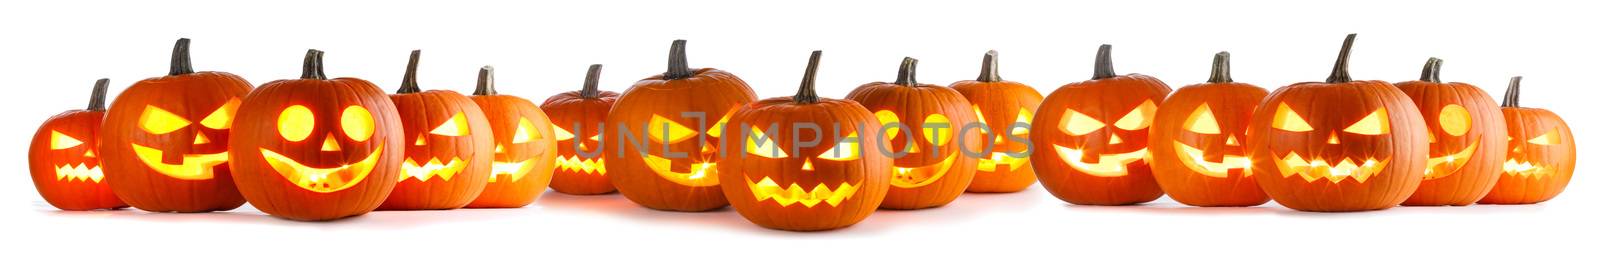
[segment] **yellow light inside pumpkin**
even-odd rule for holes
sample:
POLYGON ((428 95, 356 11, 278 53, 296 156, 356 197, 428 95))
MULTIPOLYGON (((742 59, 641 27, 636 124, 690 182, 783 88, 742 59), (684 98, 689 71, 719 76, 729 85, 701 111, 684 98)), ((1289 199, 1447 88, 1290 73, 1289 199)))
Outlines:
POLYGON ((884 131, 888 139, 896 139, 899 135, 901 126, 897 125, 890 127, 890 123, 899 124, 900 122, 899 117, 895 112, 888 110, 879 110, 874 113, 876 117, 883 126, 887 127, 884 131))
MULTIPOLYGON (((518 125, 517 130, 513 137, 512 143, 525 143, 530 141, 538 136, 538 132, 535 131, 532 122, 526 118, 520 118, 518 125)), ((566 137, 570 138, 572 136, 569 132, 566 137)), ((560 138, 559 134, 557 137, 560 138)))
POLYGON ((1120 129, 1127 130, 1137 130, 1149 127, 1153 122, 1153 117, 1158 107, 1151 100, 1147 100, 1113 124, 1120 129))
POLYGON ((944 115, 935 113, 926 116, 923 122, 921 131, 924 138, 937 145, 945 145, 949 143, 954 135, 954 130, 961 127, 953 126, 948 118, 944 115))
POLYGON ((687 139, 697 134, 697 132, 682 125, 676 122, 659 115, 652 115, 647 128, 650 137, 657 142, 666 143, 677 143, 687 139))
POLYGON ((1448 134, 1455 136, 1462 136, 1469 130, 1472 120, 1467 110, 1463 107, 1457 104, 1450 104, 1442 108, 1437 119, 1441 128, 1448 134))
POLYGON ((1065 116, 1065 121, 1060 122, 1058 129, 1067 132, 1069 135, 1078 136, 1084 135, 1099 130, 1105 126, 1105 123, 1071 109, 1066 109, 1065 116))
MULTIPOLYGON (((1033 117, 1033 113, 1029 111, 1024 109, 1019 111, 1014 123, 1020 123, 1025 125, 1023 126, 1030 126, 1033 117)), ((1014 135, 1026 135, 1030 133, 1030 128, 1016 127, 1018 128, 1006 127, 1006 128, 1010 129, 1010 133, 1014 135)))
POLYGON ((341 113, 341 126, 346 135, 353 140, 358 141, 366 141, 374 134, 375 128, 374 120, 370 112, 362 106, 349 106, 341 113))
MULTIPOLYGON (((560 126, 552 125, 553 132, 556 140, 561 141, 568 140, 574 138, 573 134, 560 126)), ((514 136, 513 140, 520 138, 527 141, 527 136, 523 130, 521 121, 519 121, 518 129, 517 134, 519 136, 514 136)), ((531 122, 529 125, 531 126, 531 122)))
POLYGON ((233 98, 204 118, 199 122, 204 126, 213 129, 230 129, 232 124, 233 117, 236 113, 237 109, 241 102, 240 98, 233 98))
MULTIPOLYGON (((818 156, 819 158, 836 161, 848 161, 860 158, 861 152, 859 135, 853 132, 843 138, 835 145, 818 156)), ((809 168, 809 159, 806 164, 809 168)))
POLYGON ((808 191, 798 185, 792 183, 786 187, 781 186, 768 176, 757 182, 752 182, 746 179, 748 187, 758 202, 771 200, 785 207, 798 203, 806 207, 810 208, 822 203, 826 203, 830 206, 837 206, 845 200, 853 196, 858 187, 847 183, 839 183, 838 188, 830 188, 824 184, 819 183, 808 191))
POLYGON ((463 113, 457 112, 448 120, 430 131, 430 134, 453 137, 461 136, 465 136, 470 134, 469 126, 463 113))
POLYGON ((1280 103, 1274 115, 1272 123, 1272 127, 1285 131, 1298 132, 1305 132, 1315 130, 1306 121, 1302 116, 1293 110, 1285 103, 1280 103))
POLYGON ((1552 145, 1561 144, 1561 138, 1560 134, 1557 130, 1553 129, 1532 139, 1528 140, 1528 142, 1537 145, 1552 145))
POLYGON ((1350 133, 1366 135, 1375 135, 1388 134, 1390 131, 1386 109, 1379 108, 1343 130, 1350 133))
POLYGON ((756 127, 750 127, 751 134, 745 139, 747 140, 745 149, 747 153, 768 158, 785 158, 789 155, 779 147, 775 138, 766 136, 765 133, 756 127), (764 138, 763 141, 758 141, 758 138, 764 138))
POLYGON ((141 128, 147 132, 153 134, 166 134, 188 126, 191 122, 182 117, 157 107, 147 105, 141 115, 139 120, 141 128))
POLYGON ((78 146, 82 144, 82 141, 54 130, 52 130, 51 133, 50 146, 52 150, 57 150, 66 149, 78 146))
POLYGON ((309 136, 313 129, 315 124, 315 120, 314 116, 310 110, 304 106, 300 105, 294 105, 285 109, 281 112, 277 122, 279 134, 286 140, 293 142, 297 142, 305 140, 309 136))
POLYGON ((1189 131, 1201 134, 1221 134, 1219 125, 1213 113, 1208 104, 1202 104, 1193 112, 1185 122, 1185 125, 1189 131))

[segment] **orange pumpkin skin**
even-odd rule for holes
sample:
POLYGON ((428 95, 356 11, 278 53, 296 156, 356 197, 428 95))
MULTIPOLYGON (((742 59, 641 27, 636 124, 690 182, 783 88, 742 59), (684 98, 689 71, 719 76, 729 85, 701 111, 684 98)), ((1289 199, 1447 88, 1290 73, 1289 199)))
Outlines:
POLYGON ((482 108, 492 130, 496 149, 502 149, 494 154, 495 169, 489 179, 488 187, 467 208, 518 208, 532 203, 549 187, 556 157, 554 137, 548 117, 529 100, 509 95, 500 95, 494 87, 492 66, 480 69, 477 89, 470 98, 482 108))
POLYGON ((1257 182, 1269 196, 1283 206, 1301 211, 1334 212, 1377 210, 1393 207, 1410 196, 1420 184, 1427 155, 1425 123, 1414 103, 1399 90, 1385 81, 1352 81, 1344 67, 1354 37, 1348 36, 1333 75, 1325 82, 1304 82, 1282 87, 1269 95, 1257 109, 1248 131, 1250 135, 1246 142, 1257 182))
POLYGON ((253 87, 241 77, 223 72, 194 72, 188 63, 188 39, 180 39, 174 49, 172 70, 169 75, 141 80, 128 87, 112 103, 105 119, 100 147, 106 180, 119 198, 133 207, 152 212, 202 212, 231 210, 245 203, 236 188, 229 169, 228 155, 231 124, 228 120, 234 117, 233 107, 253 87))
POLYGON ((608 126, 604 136, 608 141, 604 155, 606 169, 614 186, 629 200, 652 209, 672 211, 706 211, 725 207, 728 202, 718 186, 717 164, 721 160, 722 131, 718 124, 740 106, 756 100, 756 95, 746 83, 731 73, 711 68, 689 69, 684 59, 683 40, 675 41, 669 61, 669 71, 638 81, 617 99, 605 122, 617 127, 608 126), (641 129, 654 130, 672 124, 688 128, 690 136, 676 142, 654 136, 663 132, 649 132, 641 129), (664 142, 671 151, 670 155, 662 150, 664 142), (653 118, 668 121, 651 124, 653 118), (684 116, 688 113, 704 115, 700 117, 684 116))
POLYGON ((558 192, 576 195, 590 195, 611 193, 616 191, 605 170, 605 159, 598 155, 597 151, 602 151, 601 142, 596 135, 600 134, 605 118, 620 94, 609 91, 600 91, 597 87, 600 65, 592 65, 583 90, 561 93, 547 99, 540 107, 551 119, 554 127, 569 134, 557 137, 557 164, 550 187, 558 192), (586 157, 578 153, 579 149, 594 156, 586 157))
POLYGON ((108 80, 100 79, 96 84, 88 109, 67 111, 51 117, 43 123, 35 134, 29 148, 29 169, 36 189, 46 202, 59 209, 73 211, 124 208, 128 206, 115 196, 109 185, 105 183, 97 146, 100 136, 101 122, 105 114, 104 102, 108 80))
POLYGON ((1268 95, 1266 90, 1253 84, 1233 82, 1229 73, 1228 52, 1217 53, 1213 69, 1212 78, 1209 82, 1181 87, 1161 104, 1151 128, 1149 148, 1155 178, 1162 189, 1174 200, 1187 205, 1207 207, 1232 206, 1253 206, 1266 203, 1269 199, 1256 182, 1246 154, 1245 132, 1257 104, 1268 95))
POLYGON ((476 199, 486 186, 493 158, 494 144, 490 125, 477 104, 467 97, 452 90, 435 90, 421 91, 416 82, 415 75, 420 50, 413 51, 400 91, 390 96, 400 116, 405 141, 405 155, 397 185, 378 210, 437 210, 461 208, 476 199))
POLYGON ((1035 119, 1030 137, 1036 148, 1030 157, 1040 183, 1054 196, 1069 203, 1084 205, 1124 205, 1148 202, 1161 197, 1163 193, 1153 176, 1149 162, 1147 145, 1149 128, 1157 108, 1171 89, 1157 78, 1141 74, 1115 75, 1110 64, 1110 45, 1102 45, 1097 61, 1095 78, 1091 80, 1064 85, 1048 95, 1042 103, 1035 119))
POLYGON ((979 138, 982 144, 977 169, 971 184, 966 191, 985 193, 1006 193, 1024 190, 1036 182, 1032 166, 1027 157, 1019 155, 1027 150, 1028 144, 1017 139, 1026 139, 1028 128, 1011 129, 1015 124, 1031 124, 1032 118, 1044 97, 1036 90, 1025 84, 1000 79, 998 72, 997 53, 991 50, 985 57, 982 72, 977 80, 966 80, 953 83, 949 87, 962 94, 973 106, 977 112, 979 121, 989 128, 989 132, 979 132, 979 138))
POLYGON ((916 59, 908 57, 902 62, 896 82, 873 82, 858 87, 846 96, 874 113, 882 125, 891 126, 900 122, 901 127, 870 140, 882 140, 888 142, 882 149, 868 149, 903 155, 895 158, 891 171, 889 192, 881 206, 888 209, 919 209, 943 206, 953 201, 969 187, 976 172, 977 157, 963 153, 961 149, 976 151, 982 145, 977 132, 962 132, 963 127, 975 125, 978 121, 972 106, 959 92, 943 86, 918 83, 915 78, 916 59), (933 140, 933 131, 940 131, 938 141, 933 140))
POLYGON ((1470 84, 1455 82, 1445 83, 1438 79, 1440 60, 1432 57, 1424 69, 1422 79, 1394 84, 1414 101, 1426 122, 1430 138, 1428 161, 1420 187, 1401 205, 1410 206, 1441 206, 1446 205, 1463 206, 1471 204, 1485 197, 1500 177, 1505 159, 1506 143, 1505 119, 1491 97, 1481 89, 1470 84))
POLYGON ((300 79, 275 81, 264 84, 246 97, 240 107, 235 128, 240 134, 231 138, 232 169, 240 192, 256 208, 270 215, 286 219, 309 221, 331 220, 364 214, 377 208, 388 197, 398 181, 401 163, 405 156, 402 123, 393 103, 383 90, 365 80, 354 78, 327 79, 321 70, 321 51, 310 50, 307 55, 305 72, 300 79))
POLYGON ((1549 200, 1560 194, 1570 181, 1576 166, 1575 161, 1576 149, 1571 130, 1561 117, 1546 109, 1519 107, 1521 76, 1513 78, 1501 110, 1505 118, 1510 149, 1499 180, 1487 195, 1477 203, 1486 204, 1533 204, 1549 200))

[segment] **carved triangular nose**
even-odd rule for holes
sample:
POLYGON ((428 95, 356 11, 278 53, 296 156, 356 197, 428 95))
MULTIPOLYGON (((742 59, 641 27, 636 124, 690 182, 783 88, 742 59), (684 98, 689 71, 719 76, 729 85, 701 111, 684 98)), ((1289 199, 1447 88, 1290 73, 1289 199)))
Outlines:
POLYGON ((494 151, 496 153, 504 153, 504 148, 502 144, 496 144, 494 151))
POLYGON ((196 133, 196 135, 193 142, 194 145, 200 145, 209 143, 210 141, 206 136, 201 133, 196 133))
POLYGON ((1239 146, 1239 142, 1237 140, 1235 136, 1231 135, 1226 139, 1225 145, 1232 146, 1239 146))
POLYGON ((1337 135, 1337 133, 1330 133, 1330 137, 1328 139, 1327 144, 1330 144, 1335 145, 1340 144, 1340 141, 1337 135))
POLYGON ((913 142, 907 142, 907 153, 919 153, 922 151, 917 147, 917 143, 913 142))
POLYGON ((812 163, 810 159, 809 158, 805 158, 802 168, 803 171, 814 171, 814 168, 812 163))
POLYGON ((1427 133, 1428 135, 1428 141, 1429 143, 1433 143, 1436 142, 1436 138, 1434 134, 1430 129, 1427 133))
POLYGON ((1123 138, 1122 140, 1118 135, 1112 134, 1109 140, 1109 144, 1119 144, 1123 142, 1123 138))
POLYGON ((419 135, 413 144, 419 146, 426 145, 427 143, 426 139, 424 138, 428 137, 424 134, 425 135, 419 135))
POLYGON ((325 137, 324 143, 322 144, 321 151, 331 152, 340 151, 341 149, 337 142, 334 139, 333 134, 329 134, 329 135, 325 137))
POLYGON ((92 150, 87 150, 84 155, 84 157, 97 157, 96 153, 92 150))

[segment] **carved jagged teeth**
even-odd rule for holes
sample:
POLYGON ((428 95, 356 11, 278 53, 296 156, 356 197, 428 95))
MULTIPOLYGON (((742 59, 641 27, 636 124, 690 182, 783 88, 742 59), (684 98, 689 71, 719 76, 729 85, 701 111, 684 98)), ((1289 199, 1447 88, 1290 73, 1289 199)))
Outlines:
POLYGON ((764 177, 760 182, 747 182, 750 189, 758 201, 773 200, 783 207, 799 203, 809 208, 824 202, 831 206, 837 206, 844 200, 852 197, 858 188, 848 183, 841 183, 836 189, 831 189, 824 184, 819 184, 808 191, 796 184, 791 183, 787 188, 782 187, 769 177, 764 177))
POLYGON ((556 160, 556 166, 557 168, 573 172, 580 172, 594 174, 594 173, 605 174, 605 164, 603 158, 585 159, 578 157, 558 156, 556 160))
POLYGON ((418 165, 415 161, 408 158, 403 163, 401 169, 401 181, 408 179, 414 179, 425 182, 429 179, 436 175, 445 181, 449 181, 466 167, 467 162, 455 157, 447 163, 442 162, 436 158, 431 159, 425 164, 418 165))
POLYGON ((1284 177, 1299 174, 1305 181, 1314 182, 1319 179, 1326 179, 1336 184, 1347 178, 1352 178, 1358 182, 1363 183, 1374 174, 1381 172, 1388 161, 1380 161, 1370 158, 1358 164, 1349 158, 1345 158, 1336 164, 1330 164, 1321 159, 1307 161, 1296 153, 1291 153, 1287 156, 1277 161, 1279 168, 1284 177))
POLYGON ((992 153, 990 157, 986 159, 980 159, 978 165, 978 170, 982 171, 991 172, 996 171, 998 165, 1006 164, 1010 171, 1017 171, 1028 161, 1028 157, 1013 157, 1007 153, 997 151, 992 153))
POLYGON ((1513 158, 1510 158, 1504 163, 1503 168, 1504 172, 1513 176, 1526 177, 1539 176, 1545 174, 1547 168, 1543 166, 1534 164, 1528 161, 1519 161, 1513 158))
POLYGON ((55 171, 58 181, 90 181, 98 183, 103 179, 104 175, 100 167, 98 166, 87 166, 84 164, 78 164, 76 165, 64 165, 56 167, 55 171))

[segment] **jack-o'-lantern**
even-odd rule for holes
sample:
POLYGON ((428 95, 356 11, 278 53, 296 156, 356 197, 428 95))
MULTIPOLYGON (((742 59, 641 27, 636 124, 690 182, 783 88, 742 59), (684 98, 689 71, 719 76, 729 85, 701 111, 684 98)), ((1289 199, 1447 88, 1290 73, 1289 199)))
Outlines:
POLYGON ((400 168, 405 155, 404 137, 401 120, 391 99, 373 83, 357 78, 328 79, 322 69, 322 51, 308 50, 300 79, 274 81, 264 84, 247 96, 239 107, 236 125, 237 136, 230 138, 232 169, 240 192, 256 208, 270 215, 293 220, 329 220, 365 214, 377 208, 389 195, 400 178, 400 168))
POLYGON ((501 95, 495 87, 492 67, 486 66, 480 69, 476 90, 470 98, 481 108, 489 123, 495 147, 492 172, 486 188, 467 208, 513 208, 526 206, 538 198, 549 187, 556 159, 555 140, 556 135, 545 113, 528 100, 510 95, 501 95))
POLYGON ((629 200, 649 208, 673 211, 704 211, 725 207, 728 202, 718 186, 718 164, 727 153, 720 148, 724 141, 724 126, 732 112, 741 106, 756 100, 756 95, 746 83, 731 73, 713 68, 689 69, 686 58, 685 40, 675 40, 669 53, 668 70, 664 73, 640 80, 619 96, 605 120, 608 125, 604 137, 612 150, 604 151, 605 168, 614 186, 629 200))
POLYGON ((742 143, 730 143, 727 148, 739 157, 723 160, 720 175, 721 187, 732 205, 744 218, 763 227, 796 231, 828 230, 850 226, 866 218, 878 208, 887 194, 893 159, 876 150, 880 142, 871 139, 881 127, 875 120, 876 116, 865 108, 850 100, 819 98, 815 92, 814 79, 822 51, 813 51, 799 90, 795 96, 765 99, 748 105, 734 113, 728 124, 730 135, 737 127, 742 143))
POLYGON ((1549 200, 1560 194, 1568 184, 1574 174, 1576 149, 1573 134, 1563 119, 1553 112, 1539 108, 1520 107, 1520 83, 1522 76, 1512 78, 1502 102, 1502 111, 1507 125, 1508 153, 1502 167, 1502 174, 1490 192, 1478 204, 1533 204, 1549 200))
POLYGON ((975 175, 967 192, 1018 192, 1036 183, 1032 167, 1027 156, 1030 144, 1027 140, 1034 114, 1043 98, 1037 90, 1025 84, 1001 79, 998 70, 998 53, 992 50, 985 54, 979 77, 975 80, 958 81, 949 86, 963 95, 972 105, 978 122, 985 125, 987 129, 977 129, 982 145, 975 175))
POLYGON ((1101 45, 1097 53, 1094 74, 1090 80, 1064 85, 1048 95, 1042 103, 1033 123, 1036 128, 1029 136, 1038 149, 1030 157, 1039 181, 1055 197, 1072 204, 1093 205, 1123 205, 1150 202, 1164 194, 1151 174, 1147 137, 1158 107, 1171 89, 1157 78, 1141 74, 1117 75, 1113 69, 1109 45, 1101 45))
POLYGON ((242 97, 253 87, 241 77, 223 72, 194 72, 189 58, 189 39, 179 39, 174 48, 168 76, 145 79, 132 84, 114 100, 106 116, 100 145, 107 182, 119 198, 135 208, 155 212, 200 212, 230 210, 242 205, 245 201, 237 191, 229 169, 229 135, 242 97))
POLYGON ((378 210, 431 210, 461 208, 476 199, 485 188, 490 172, 493 155, 493 139, 490 125, 477 104, 467 97, 452 90, 421 90, 415 79, 421 50, 413 50, 401 85, 396 93, 390 96, 399 115, 405 140, 405 154, 396 186, 378 210))
POLYGON ((610 91, 599 91, 598 86, 601 64, 590 65, 582 90, 562 93, 548 98, 540 107, 551 119, 557 142, 557 154, 554 174, 550 185, 555 191, 568 194, 586 195, 611 193, 617 190, 610 181, 605 166, 605 160, 601 155, 605 150, 601 130, 605 127, 603 122, 620 94, 610 91))
POLYGON ((34 136, 29 148, 29 168, 33 182, 40 195, 51 205, 61 210, 86 210, 123 208, 128 206, 115 196, 110 187, 103 181, 105 177, 97 152, 102 120, 106 110, 104 104, 109 79, 100 79, 95 84, 87 109, 67 111, 51 117, 42 124, 34 136))
POLYGON ((978 150, 982 143, 975 129, 965 128, 970 125, 977 127, 977 117, 973 105, 954 89, 938 85, 918 83, 915 76, 917 60, 906 56, 902 61, 896 82, 875 82, 861 85, 846 96, 870 110, 884 127, 881 136, 865 139, 880 140, 881 149, 870 149, 892 154, 894 160, 890 182, 891 186, 882 207, 890 209, 917 209, 943 206, 953 201, 970 185, 977 170, 978 156, 963 153, 978 150))
POLYGON ((1205 83, 1191 85, 1180 88, 1163 102, 1154 117, 1149 144, 1154 175, 1160 187, 1176 201, 1192 206, 1254 206, 1267 202, 1268 198, 1255 181, 1244 143, 1246 130, 1256 106, 1268 93, 1266 89, 1247 83, 1234 82, 1231 77, 1228 51, 1215 54, 1210 79, 1205 83))
POLYGON ((1439 71, 1442 61, 1431 57, 1424 66, 1421 79, 1394 84, 1415 103, 1427 124, 1429 152, 1421 183, 1418 188, 1402 205, 1415 206, 1469 205, 1484 197, 1500 177, 1505 160, 1506 142, 1505 120, 1492 98, 1483 90, 1470 84, 1457 82, 1444 83, 1440 80, 1439 71))
POLYGON ((1332 73, 1325 82, 1303 82, 1282 87, 1271 94, 1257 108, 1248 131, 1247 146, 1257 182, 1269 196, 1283 206, 1297 210, 1326 212, 1378 210, 1396 206, 1415 191, 1422 179, 1427 157, 1427 129, 1418 108, 1401 90, 1384 81, 1356 81, 1348 74, 1347 65, 1355 34, 1350 34, 1345 40, 1332 73))

